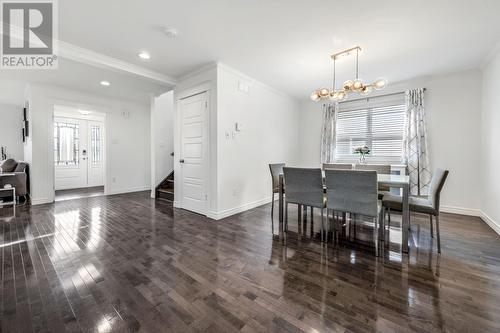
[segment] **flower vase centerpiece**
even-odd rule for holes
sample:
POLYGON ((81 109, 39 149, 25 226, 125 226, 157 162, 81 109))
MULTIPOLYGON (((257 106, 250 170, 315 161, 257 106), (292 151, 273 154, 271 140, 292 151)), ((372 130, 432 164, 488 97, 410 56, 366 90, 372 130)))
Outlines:
POLYGON ((364 145, 366 146, 359 147, 355 149, 354 150, 354 154, 358 154, 359 156, 359 163, 362 164, 366 164, 366 155, 368 155, 371 153, 371 149, 368 146, 364 145))

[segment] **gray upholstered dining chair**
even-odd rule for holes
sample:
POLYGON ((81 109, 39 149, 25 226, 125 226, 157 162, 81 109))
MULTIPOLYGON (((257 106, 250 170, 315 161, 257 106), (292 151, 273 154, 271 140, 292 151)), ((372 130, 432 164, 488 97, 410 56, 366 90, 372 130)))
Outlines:
POLYGON ((379 220, 383 217, 381 207, 379 203, 377 187, 378 182, 376 171, 325 170, 325 178, 327 198, 327 217, 330 210, 357 215, 361 215, 371 218, 374 224, 374 239, 376 254, 378 257, 378 239, 379 225, 383 225, 383 222, 379 220))
POLYGON ((322 224, 321 231, 321 238, 323 241, 324 221, 324 209, 326 209, 323 182, 322 171, 318 168, 297 168, 283 167, 284 177, 284 181, 286 190, 285 203, 285 230, 288 230, 288 203, 319 208, 321 209, 322 224))
POLYGON ((323 170, 351 170, 353 169, 353 165, 352 164, 342 163, 323 163, 322 166, 323 170))
POLYGON ((277 163, 273 164, 269 164, 270 174, 271 172, 272 184, 272 202, 271 213, 272 231, 274 235, 274 208, 275 194, 280 192, 279 191, 279 175, 283 173, 283 168, 285 167, 285 163, 277 163))
MULTIPOLYGON (((445 182, 448 176, 449 172, 448 170, 438 169, 434 172, 428 191, 429 195, 425 197, 417 196, 410 196, 409 201, 410 211, 419 213, 428 214, 430 218, 430 228, 431 238, 434 238, 433 225, 433 217, 435 217, 438 252, 441 253, 440 231, 439 226, 440 202, 440 195, 445 182)), ((389 231, 390 229, 390 214, 391 210, 402 211, 402 196, 385 195, 382 202, 383 204, 384 210, 387 209, 389 216, 388 221, 389 231)))
MULTIPOLYGON (((387 165, 365 164, 356 164, 354 168, 356 170, 373 171, 377 171, 378 174, 391 174, 391 165, 387 165)), ((390 187, 383 186, 379 186, 378 189, 378 196, 379 200, 382 200, 383 196, 386 195, 390 194, 390 187)))

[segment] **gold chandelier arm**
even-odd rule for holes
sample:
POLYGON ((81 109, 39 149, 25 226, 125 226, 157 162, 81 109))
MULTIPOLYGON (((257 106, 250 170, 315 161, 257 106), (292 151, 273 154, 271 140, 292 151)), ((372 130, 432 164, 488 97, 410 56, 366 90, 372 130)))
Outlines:
POLYGON ((335 92, 336 80, 336 62, 334 58, 333 60, 333 76, 332 89, 332 93, 335 92))
POLYGON ((350 54, 348 53, 352 53, 351 52, 356 50, 358 52, 362 50, 360 46, 355 46, 357 47, 350 48, 337 53, 331 55, 331 57, 333 60, 337 59, 341 56, 345 56, 350 54))
POLYGON ((356 49, 356 79, 359 79, 359 49, 356 49))

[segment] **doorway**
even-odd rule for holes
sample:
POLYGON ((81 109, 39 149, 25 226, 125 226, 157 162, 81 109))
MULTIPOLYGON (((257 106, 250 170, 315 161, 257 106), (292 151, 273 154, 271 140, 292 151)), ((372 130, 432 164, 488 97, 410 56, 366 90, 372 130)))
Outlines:
POLYGON ((56 201, 70 198, 95 196, 104 194, 105 176, 105 146, 104 140, 105 116, 88 110, 75 110, 65 107, 55 108, 53 124, 55 183, 56 201))

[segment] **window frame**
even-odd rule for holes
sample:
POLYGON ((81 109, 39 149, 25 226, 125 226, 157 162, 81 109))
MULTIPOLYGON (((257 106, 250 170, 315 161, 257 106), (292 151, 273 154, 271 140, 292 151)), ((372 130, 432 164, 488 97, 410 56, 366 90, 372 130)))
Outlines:
MULTIPOLYGON (((339 154, 339 143, 346 145, 353 141, 365 142, 364 144, 360 143, 359 146, 366 145, 373 151, 373 143, 377 141, 384 141, 388 142, 392 140, 401 141, 401 153, 399 156, 379 155, 366 155, 366 161, 373 163, 380 164, 384 163, 394 165, 400 165, 404 159, 403 155, 404 153, 404 137, 406 118, 406 105, 403 94, 397 97, 391 96, 381 96, 375 97, 375 101, 369 98, 360 100, 350 101, 339 103, 335 133, 336 137, 335 157, 335 161, 342 163, 357 163, 359 160, 359 155, 353 153, 352 150, 358 147, 350 147, 351 150, 350 154, 339 154), (341 115, 355 112, 361 114, 365 111, 366 125, 366 135, 346 138, 339 137, 339 124, 342 119, 340 119, 341 115), (377 114, 392 114, 390 109, 394 109, 393 113, 400 114, 398 117, 402 124, 398 135, 383 134, 377 135, 377 131, 374 128, 374 118, 377 114), (375 111, 380 110, 380 112, 375 111)), ((353 113, 353 118, 357 115, 353 113)))

